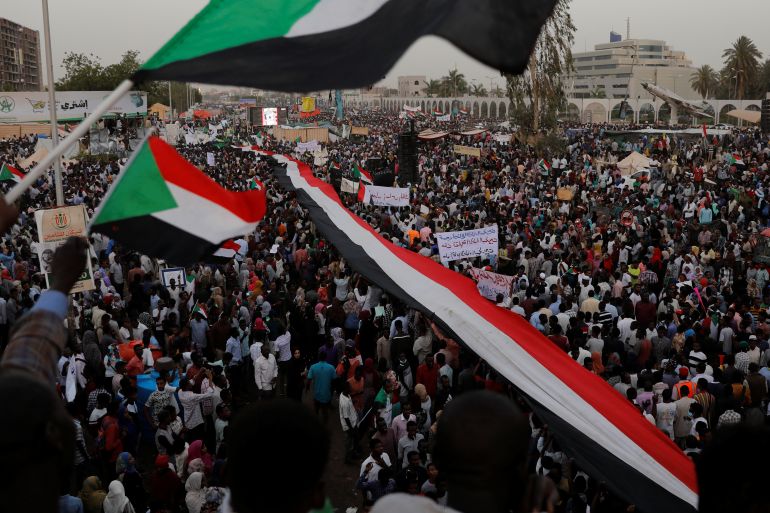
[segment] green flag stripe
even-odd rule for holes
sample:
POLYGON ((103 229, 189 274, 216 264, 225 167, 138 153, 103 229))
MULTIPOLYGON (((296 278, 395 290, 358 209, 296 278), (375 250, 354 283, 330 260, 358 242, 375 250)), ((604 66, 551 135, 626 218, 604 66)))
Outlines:
POLYGON ((156 69, 173 62, 192 58, 222 50, 262 40, 283 37, 298 20, 310 12, 320 0, 277 0, 257 2, 253 0, 213 0, 142 66, 142 69, 156 69))
POLYGON ((106 224, 112 222, 151 214, 157 212, 174 208, 178 206, 159 170, 149 145, 145 141, 129 162, 111 189, 92 222, 93 225, 106 224))

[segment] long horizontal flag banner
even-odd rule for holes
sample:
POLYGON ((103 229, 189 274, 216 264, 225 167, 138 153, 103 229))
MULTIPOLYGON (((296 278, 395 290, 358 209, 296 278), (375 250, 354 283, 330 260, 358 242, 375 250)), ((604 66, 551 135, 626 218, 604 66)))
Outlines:
POLYGON ((552 11, 556 0, 420 0, 212 0, 135 73, 133 81, 164 80, 257 87, 263 89, 289 92, 361 87, 380 81, 414 41, 425 35, 436 35, 446 39, 472 57, 498 70, 517 74, 524 69, 541 27, 552 11))
POLYGON ((101 233, 147 255, 164 259, 176 265, 189 265, 206 259, 219 249, 222 242, 252 232, 266 213, 266 193, 261 183, 255 181, 255 188, 244 192, 233 192, 222 187, 182 157, 170 146, 157 137, 150 137, 143 142, 111 187, 91 221, 90 230, 101 233))
POLYGON ((490 364, 525 395, 536 412, 560 441, 562 447, 592 476, 607 483, 614 492, 645 512, 664 511, 668 513, 693 512, 697 505, 697 485, 693 463, 667 436, 650 423, 620 394, 599 377, 587 371, 515 313, 497 306, 480 295, 473 281, 421 255, 393 245, 345 207, 331 185, 315 177, 308 165, 286 156, 261 151, 275 160, 274 175, 287 190, 293 190, 319 230, 340 252, 354 269, 412 308, 420 310, 490 364))

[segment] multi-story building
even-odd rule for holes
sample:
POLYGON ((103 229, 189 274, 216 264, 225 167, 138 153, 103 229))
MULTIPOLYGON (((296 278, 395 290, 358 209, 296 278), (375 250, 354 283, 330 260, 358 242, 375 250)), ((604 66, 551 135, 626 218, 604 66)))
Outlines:
POLYGON ((398 96, 403 97, 419 96, 424 94, 424 90, 426 87, 426 76, 419 75, 421 76, 398 76, 398 96))
POLYGON ((0 17, 0 90, 13 91, 38 91, 43 90, 42 83, 42 63, 40 53, 40 38, 39 31, 33 30, 6 19, 0 17))
POLYGON ((648 82, 672 91, 685 98, 692 99, 698 98, 698 94, 690 87, 690 78, 695 70, 691 61, 684 52, 672 50, 663 40, 639 39, 628 39, 596 45, 594 51, 573 53, 575 73, 564 79, 568 96, 579 98, 597 97, 614 98, 651 98, 650 94, 642 88, 641 83, 648 82))

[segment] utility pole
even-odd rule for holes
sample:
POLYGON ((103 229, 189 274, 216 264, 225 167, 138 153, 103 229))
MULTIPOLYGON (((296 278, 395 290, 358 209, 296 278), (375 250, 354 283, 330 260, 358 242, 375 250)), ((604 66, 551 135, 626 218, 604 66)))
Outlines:
MULTIPOLYGON (((53 74, 53 68, 51 44, 48 3, 48 0, 42 0, 44 31, 46 63, 47 65, 47 74, 50 120, 52 145, 55 149, 59 142, 58 135, 58 127, 55 97, 55 88, 53 74)), ((64 200, 61 167, 61 158, 57 157, 54 163, 54 176, 56 199, 57 206, 64 206, 64 200)))
POLYGON ((630 17, 627 17, 626 21, 627 23, 626 39, 631 39, 630 34, 630 17))

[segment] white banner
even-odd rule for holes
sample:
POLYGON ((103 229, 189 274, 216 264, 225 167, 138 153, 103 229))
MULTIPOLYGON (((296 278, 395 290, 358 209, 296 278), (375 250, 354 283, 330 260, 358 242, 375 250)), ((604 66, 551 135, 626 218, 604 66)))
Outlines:
MULTIPOLYGON (((37 245, 37 251, 40 262, 40 268, 45 276, 47 285, 50 289, 51 271, 51 265, 55 251, 59 246, 63 245, 70 236, 81 237, 87 237, 87 214, 83 205, 63 207, 35 211, 35 219, 38 231, 39 241, 37 245)), ((71 289, 70 294, 91 290, 95 288, 90 255, 90 245, 86 252, 87 256, 86 265, 82 273, 71 289)))
POLYGON ((415 106, 413 107, 406 104, 404 104, 403 109, 404 111, 413 112, 421 112, 421 107, 419 106, 415 106))
POLYGON ((509 297, 512 284, 514 277, 500 274, 472 267, 469 271, 474 280, 477 281, 477 287, 481 295, 488 299, 495 301, 498 294, 502 294, 505 298, 509 297))
POLYGON ((207 152, 207 165, 212 167, 215 166, 215 156, 213 152, 207 152))
POLYGON ((386 187, 370 185, 366 185, 366 190, 372 205, 381 206, 391 206, 398 207, 409 206, 410 200, 410 189, 406 188, 386 187))
POLYGON ((321 150, 321 144, 316 140, 312 140, 307 142, 301 142, 297 143, 296 147, 296 151, 301 153, 308 152, 313 152, 321 150))
POLYGON ((444 114, 446 115, 437 116, 436 119, 437 122, 450 122, 451 120, 451 114, 444 114))
POLYGON ((476 257, 478 256, 487 257, 497 254, 499 245, 498 238, 498 225, 491 225, 483 228, 473 230, 450 232, 436 233, 440 257, 442 261, 446 262, 459 259, 476 257))
MULTIPOLYGON (((27 92, 0 92, 0 123, 33 122, 46 122, 50 120, 47 92, 25 91, 27 92)), ((94 110, 112 91, 62 91, 56 93, 56 109, 58 121, 80 121, 94 110)), ((124 114, 130 116, 147 116, 147 93, 132 91, 124 96, 112 106, 106 115, 124 114)))
POLYGON ((493 139, 497 142, 503 144, 508 144, 510 143, 512 139, 512 135, 510 134, 494 134, 493 139))
POLYGON ((341 192, 356 194, 358 191, 359 183, 343 178, 342 177, 341 184, 341 192))

